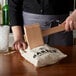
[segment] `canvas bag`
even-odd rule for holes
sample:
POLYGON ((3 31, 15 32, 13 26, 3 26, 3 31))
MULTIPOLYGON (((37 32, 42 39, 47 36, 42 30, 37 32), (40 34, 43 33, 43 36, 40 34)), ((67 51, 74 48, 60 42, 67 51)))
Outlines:
POLYGON ((53 47, 51 47, 46 44, 42 45, 44 46, 40 46, 35 48, 31 50, 30 50, 27 48, 24 52, 23 50, 19 50, 22 57, 24 57, 24 58, 35 66, 38 67, 42 67, 48 65, 54 64, 61 60, 62 59, 66 57, 67 57, 67 55, 63 53, 58 49, 53 47))

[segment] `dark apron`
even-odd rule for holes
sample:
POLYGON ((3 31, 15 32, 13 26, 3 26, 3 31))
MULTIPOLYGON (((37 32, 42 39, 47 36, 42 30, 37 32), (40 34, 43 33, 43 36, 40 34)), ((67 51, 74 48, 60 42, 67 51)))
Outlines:
MULTIPOLYGON (((42 30, 49 28, 51 28, 58 25, 58 23, 62 23, 66 18, 68 15, 45 15, 35 14, 24 12, 23 11, 23 15, 24 25, 29 25, 35 23, 40 23, 41 29, 44 29, 42 30)), ((44 37, 44 42, 48 44, 49 45, 53 46, 58 45, 73 45, 73 34, 71 30, 71 32, 67 32, 63 31, 64 32, 55 33, 57 34, 50 35, 46 37, 44 37)))

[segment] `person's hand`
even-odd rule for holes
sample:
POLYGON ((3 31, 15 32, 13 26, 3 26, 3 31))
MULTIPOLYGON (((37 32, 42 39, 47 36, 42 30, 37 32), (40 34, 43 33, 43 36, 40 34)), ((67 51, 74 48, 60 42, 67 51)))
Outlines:
POLYGON ((17 40, 19 41, 15 41, 12 48, 14 50, 21 50, 19 49, 25 50, 27 47, 27 43, 23 40, 17 40))
POLYGON ((12 49, 15 50, 21 50, 19 49, 25 50, 27 47, 27 43, 25 41, 24 37, 21 26, 15 25, 16 26, 12 26, 12 30, 14 39, 14 43, 12 49))
POLYGON ((65 30, 67 31, 71 31, 75 29, 76 29, 76 9, 70 16, 69 15, 65 21, 65 30))

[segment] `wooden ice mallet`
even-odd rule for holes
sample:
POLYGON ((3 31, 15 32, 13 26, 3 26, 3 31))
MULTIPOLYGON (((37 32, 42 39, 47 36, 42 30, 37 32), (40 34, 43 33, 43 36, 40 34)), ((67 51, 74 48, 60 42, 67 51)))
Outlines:
POLYGON ((43 37, 49 35, 59 32, 66 30, 65 29, 64 23, 60 24, 59 25, 59 26, 54 27, 46 29, 47 30, 41 30, 40 25, 41 24, 35 23, 37 24, 33 24, 25 26, 24 27, 25 36, 24 36, 28 44, 28 48, 31 49, 35 48, 36 47, 44 45, 43 37))

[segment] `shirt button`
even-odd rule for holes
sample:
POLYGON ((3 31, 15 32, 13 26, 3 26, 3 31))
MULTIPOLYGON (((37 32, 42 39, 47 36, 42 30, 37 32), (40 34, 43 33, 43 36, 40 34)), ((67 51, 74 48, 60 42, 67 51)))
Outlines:
POLYGON ((43 11, 41 8, 40 12, 42 13, 43 11))

